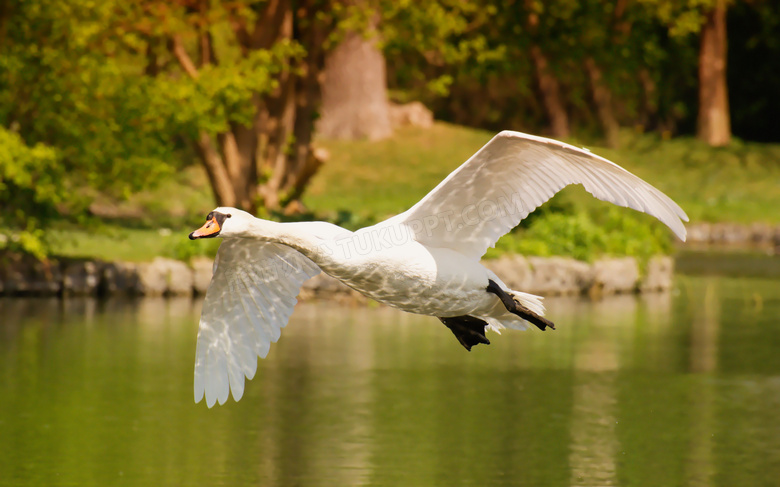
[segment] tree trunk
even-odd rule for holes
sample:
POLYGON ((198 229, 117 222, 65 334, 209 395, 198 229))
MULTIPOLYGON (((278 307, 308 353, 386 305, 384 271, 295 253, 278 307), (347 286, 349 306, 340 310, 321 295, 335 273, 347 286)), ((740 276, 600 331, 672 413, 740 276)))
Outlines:
POLYGON ((195 144, 196 150, 207 173, 214 196, 218 206, 236 206, 236 197, 231 180, 223 164, 223 160, 216 147, 211 136, 205 132, 201 132, 195 144))
POLYGON ((699 57, 699 109, 697 123, 697 137, 712 146, 724 146, 730 142, 731 134, 726 72, 727 37, 726 20, 726 7, 725 0, 717 0, 714 9, 708 13, 701 33, 699 57))
POLYGON ((638 79, 642 89, 642 99, 639 113, 638 122, 645 131, 650 130, 657 127, 658 111, 658 97, 656 84, 647 68, 641 68, 638 72, 638 79))
POLYGON ((317 123, 317 130, 320 135, 327 138, 352 140, 364 138, 376 140, 390 136, 392 132, 390 121, 387 96, 386 66, 384 56, 377 46, 376 23, 366 33, 348 32, 344 40, 326 57, 324 79, 322 85, 322 116, 317 123))
POLYGON ((261 173, 271 172, 271 177, 258 188, 264 207, 271 209, 281 209, 290 205, 301 208, 299 200, 305 187, 324 161, 322 157, 316 156, 311 144, 314 127, 315 111, 320 101, 320 80, 324 63, 324 53, 323 48, 327 35, 324 25, 309 26, 305 31, 292 33, 299 42, 308 47, 308 51, 301 74, 283 73, 279 94, 268 102, 261 111, 261 131, 264 127, 263 136, 265 150, 260 153, 259 162, 261 173), (292 147, 286 145, 292 139, 292 147))
POLYGON ((600 69, 593 58, 589 57, 585 59, 585 69, 589 79, 593 101, 596 107, 597 117, 603 129, 607 145, 614 148, 619 145, 619 125, 613 113, 610 90, 602 83, 602 74, 600 69))
MULTIPOLYGON (((323 45, 327 36, 328 25, 314 19, 318 7, 315 1, 301 1, 296 3, 297 18, 307 19, 305 28, 296 28, 291 0, 269 0, 259 14, 251 31, 241 18, 232 19, 231 24, 242 53, 246 55, 253 50, 270 48, 281 40, 295 40, 307 48, 307 54, 301 65, 290 67, 278 75, 278 86, 274 92, 266 96, 255 95, 253 101, 256 111, 255 119, 247 126, 231 123, 227 131, 216 134, 201 132, 194 145, 208 176, 217 204, 221 206, 235 206, 254 213, 262 206, 269 210, 280 210, 300 197, 306 185, 322 163, 322 157, 315 157, 311 144, 315 108, 319 101, 319 80, 324 63, 323 45)), ((183 70, 193 78, 198 78, 201 67, 218 62, 210 33, 205 29, 198 37, 198 65, 190 57, 179 38, 174 35, 169 39, 169 48, 183 70)), ((197 4, 205 12, 209 2, 202 1, 197 4)))
POLYGON ((537 45, 533 45, 530 50, 531 58, 534 64, 536 81, 542 97, 542 101, 550 123, 550 129, 552 137, 561 138, 568 138, 570 135, 570 130, 568 116, 560 96, 560 90, 558 81, 554 75, 549 71, 547 58, 537 45))
MULTIPOLYGON (((542 102, 550 124, 551 136, 558 138, 566 138, 570 136, 570 129, 568 116, 561 98, 559 84, 557 78, 550 72, 548 59, 537 44, 532 44, 530 51, 531 59, 533 64, 536 83, 542 96, 542 102)), ((540 20, 531 0, 524 0, 524 6, 530 12, 526 20, 527 28, 531 36, 536 36, 540 20)))

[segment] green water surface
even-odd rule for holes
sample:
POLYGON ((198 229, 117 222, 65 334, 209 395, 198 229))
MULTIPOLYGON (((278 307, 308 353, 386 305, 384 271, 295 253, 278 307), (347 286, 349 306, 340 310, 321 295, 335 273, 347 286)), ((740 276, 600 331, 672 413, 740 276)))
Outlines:
POLYGON ((200 301, 187 299, 99 300, 0 298, 0 485, 37 486, 365 486, 780 486, 780 279, 702 276, 679 278, 672 293, 611 298, 596 302, 576 299, 547 299, 548 314, 559 330, 490 333, 491 344, 466 352, 439 321, 378 307, 347 307, 329 303, 302 303, 239 402, 210 409, 192 400, 193 361, 200 301))

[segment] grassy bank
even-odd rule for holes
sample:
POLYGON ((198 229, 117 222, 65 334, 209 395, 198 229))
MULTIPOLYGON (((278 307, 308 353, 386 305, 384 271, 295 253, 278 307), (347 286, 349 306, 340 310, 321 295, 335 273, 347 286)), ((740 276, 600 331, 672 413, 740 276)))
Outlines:
MULTIPOLYGON (((332 155, 306 193, 303 201, 317 219, 327 219, 353 228, 384 219, 411 206, 494 135, 490 132, 439 123, 429 130, 410 128, 399 130, 392 138, 377 142, 362 141, 352 142, 321 141, 332 155)), ((693 221, 780 222, 780 146, 735 141, 730 147, 716 150, 687 137, 665 141, 654 135, 639 135, 624 130, 621 149, 611 150, 589 146, 594 152, 612 160, 664 191, 684 208, 693 221)), ((165 180, 158 188, 136 195, 120 205, 106 201, 104 207, 125 216, 121 219, 106 219, 86 230, 64 225, 51 234, 55 254, 75 256, 94 256, 106 259, 146 260, 160 255, 180 258, 214 251, 213 242, 190 242, 185 235, 199 224, 213 205, 204 174, 196 167, 165 180)), ((489 257, 508 251, 539 255, 570 255, 586 260, 600 254, 645 256, 671 249, 672 234, 653 218, 597 201, 578 186, 568 188, 530 216, 519 230, 501 239, 489 257)))
MULTIPOLYGON (((712 148, 692 138, 662 139, 655 135, 638 135, 627 130, 623 132, 621 148, 613 150, 595 146, 588 146, 594 153, 604 156, 646 180, 670 196, 682 206, 693 221, 719 221, 780 223, 780 149, 780 145, 735 142, 727 148, 712 148)), ((375 214, 379 216, 401 212, 419 199, 492 137, 495 133, 439 123, 427 131, 412 128, 401 130, 392 138, 377 142, 322 142, 331 152, 331 159, 314 180, 304 200, 313 210, 327 214, 342 210, 351 210, 362 215, 375 214)), ((586 192, 567 187, 553 204, 572 203, 590 210, 608 204, 593 200, 586 192)))

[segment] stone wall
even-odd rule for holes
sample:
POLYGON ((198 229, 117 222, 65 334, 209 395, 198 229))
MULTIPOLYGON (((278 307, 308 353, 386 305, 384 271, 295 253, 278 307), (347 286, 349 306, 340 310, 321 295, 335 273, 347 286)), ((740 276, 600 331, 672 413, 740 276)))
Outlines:
MULTIPOLYGON (((27 259, 17 259, 0 266, 0 295, 110 295, 123 294, 149 296, 174 295, 180 296, 205 294, 211 277, 213 260, 199 257, 188 264, 173 259, 157 258, 151 262, 140 263, 81 260, 51 261, 47 264, 27 259)), ((485 265, 494 272, 511 288, 541 295, 567 295, 588 294, 593 295, 657 291, 669 289, 672 285, 673 261, 672 257, 656 257, 650 261, 642 275, 634 258, 617 258, 605 259, 589 264, 569 258, 557 257, 548 258, 515 256, 484 261, 485 265)), ((301 295, 301 299, 324 298, 355 302, 366 299, 324 273, 304 283, 301 295)))
POLYGON ((91 260, 51 260, 46 264, 26 258, 18 258, 0 265, 0 295, 111 295, 122 294, 152 296, 205 294, 211 279, 213 260, 205 258, 196 258, 189 264, 171 259, 157 258, 150 262, 139 263, 123 262, 106 262, 91 260))
POLYGON ((761 223, 748 224, 726 223, 694 223, 686 225, 688 232, 687 244, 707 244, 741 246, 780 247, 780 225, 772 225, 761 223))

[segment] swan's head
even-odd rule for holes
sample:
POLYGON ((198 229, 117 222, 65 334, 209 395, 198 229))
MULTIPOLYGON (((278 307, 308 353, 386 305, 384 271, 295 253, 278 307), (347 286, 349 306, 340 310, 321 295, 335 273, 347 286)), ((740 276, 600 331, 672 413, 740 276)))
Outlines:
POLYGON ((203 238, 225 237, 238 236, 247 228, 249 224, 254 218, 247 212, 231 207, 218 207, 207 215, 205 224, 197 230, 189 234, 189 238, 192 240, 203 238))

